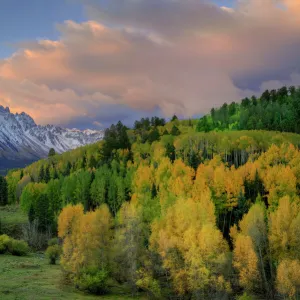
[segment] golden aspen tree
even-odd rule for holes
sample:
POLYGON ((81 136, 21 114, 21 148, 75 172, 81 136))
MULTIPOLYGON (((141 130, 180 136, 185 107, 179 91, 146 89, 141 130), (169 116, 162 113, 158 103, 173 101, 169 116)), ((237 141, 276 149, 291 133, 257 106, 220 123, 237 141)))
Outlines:
POLYGON ((285 296, 288 296, 289 299, 296 299, 296 296, 299 295, 300 291, 300 260, 295 260, 285 259, 280 262, 280 263, 278 267, 277 274, 276 283, 277 289, 279 293, 285 296))
POLYGON ((258 258, 254 248, 254 245, 250 236, 246 236, 239 233, 236 239, 233 254, 234 255, 233 266, 238 270, 239 276, 239 284, 247 290, 252 290, 256 288, 259 284, 260 280, 261 280, 258 268, 258 258))
POLYGON ((91 269, 105 269, 108 264, 109 245, 111 238, 111 228, 112 224, 111 215, 107 206, 103 205, 94 212, 89 212, 84 215, 83 205, 77 205, 75 206, 67 206, 61 213, 58 220, 58 231, 59 237, 63 239, 63 254, 61 262, 64 269, 73 279, 78 280, 84 272, 88 272, 91 269))
POLYGON ((195 199, 178 199, 174 205, 169 208, 165 216, 161 219, 154 222, 152 228, 152 234, 150 239, 151 249, 158 252, 163 259, 163 265, 170 273, 175 289, 179 294, 192 293, 199 296, 209 293, 214 293, 219 289, 222 291, 229 290, 229 283, 224 279, 221 269, 226 263, 226 254, 228 250, 228 246, 223 239, 222 235, 215 225, 215 221, 214 206, 209 197, 209 192, 198 196, 197 202, 195 199))
POLYGON ((142 164, 138 167, 138 168, 135 173, 133 184, 134 192, 142 194, 146 192, 150 192, 153 184, 154 183, 153 168, 154 167, 142 164))
POLYGON ((71 274, 76 272, 74 264, 73 257, 77 255, 78 247, 78 240, 80 236, 80 225, 82 218, 84 214, 84 209, 81 204, 74 206, 68 206, 64 208, 59 216, 58 221, 58 235, 63 241, 63 254, 61 259, 61 263, 64 269, 67 273, 71 274))
POLYGON ((239 231, 235 225, 231 230, 230 234, 234 244, 233 259, 233 264, 239 274, 239 281, 241 286, 248 290, 263 289, 267 292, 269 291, 269 285, 265 269, 265 257, 267 256, 268 250, 267 227, 265 221, 265 217, 266 213, 264 205, 261 203, 257 203, 252 206, 248 212, 239 223, 239 231))
POLYGON ((268 200, 269 204, 273 209, 277 207, 280 198, 286 195, 292 197, 296 196, 297 191, 296 184, 297 180, 290 167, 288 166, 286 167, 282 165, 275 165, 275 166, 267 168, 263 173, 262 177, 264 185, 266 189, 269 193, 268 200))
POLYGON ((195 174, 194 170, 190 167, 185 165, 183 161, 181 160, 175 160, 171 170, 171 178, 169 179, 168 186, 168 190, 172 193, 177 197, 184 196, 189 196, 191 192, 193 184, 193 179, 195 174))
POLYGON ((285 196, 279 200, 279 204, 277 210, 270 213, 269 222, 269 239, 272 252, 275 259, 280 259, 288 257, 292 257, 295 255, 300 258, 299 250, 298 247, 300 243, 300 238, 299 234, 300 230, 300 218, 299 214, 300 210, 297 201, 292 201, 289 196, 285 196))

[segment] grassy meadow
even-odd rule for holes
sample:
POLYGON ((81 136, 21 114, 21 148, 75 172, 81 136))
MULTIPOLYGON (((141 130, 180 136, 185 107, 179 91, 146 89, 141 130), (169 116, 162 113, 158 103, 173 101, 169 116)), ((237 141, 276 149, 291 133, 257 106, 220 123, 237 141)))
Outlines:
POLYGON ((94 299, 109 300, 120 300, 143 299, 147 298, 137 297, 133 298, 126 295, 120 295, 121 291, 116 287, 115 287, 117 295, 94 296, 81 293, 76 290, 72 287, 64 283, 60 266, 58 265, 49 265, 47 260, 42 253, 40 254, 32 254, 26 257, 20 257, 8 255, 0 255, 0 299, 7 300, 13 299, 16 300, 38 300, 49 299, 53 300, 60 299, 80 300, 81 299, 90 300, 94 299))

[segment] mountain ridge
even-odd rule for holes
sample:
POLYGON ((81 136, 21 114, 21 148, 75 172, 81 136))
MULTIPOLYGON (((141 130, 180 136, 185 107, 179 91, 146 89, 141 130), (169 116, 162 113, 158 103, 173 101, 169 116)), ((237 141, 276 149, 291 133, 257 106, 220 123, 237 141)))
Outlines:
POLYGON ((102 139, 104 135, 104 131, 102 130, 98 131, 89 129, 83 131, 76 129, 69 129, 49 124, 44 126, 36 124, 32 117, 24 112, 13 114, 8 107, 0 106, 0 169, 9 165, 8 161, 13 161, 15 166, 16 162, 34 161, 46 157, 50 149, 54 148, 57 153, 62 153, 66 151, 74 149, 78 147, 94 143, 102 139))

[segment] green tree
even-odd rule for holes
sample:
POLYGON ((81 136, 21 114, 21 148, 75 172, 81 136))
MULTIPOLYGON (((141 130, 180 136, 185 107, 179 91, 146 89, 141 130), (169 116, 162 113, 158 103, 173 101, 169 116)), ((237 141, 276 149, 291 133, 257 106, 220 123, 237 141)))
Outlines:
POLYGON ((47 165, 44 170, 44 179, 45 183, 48 183, 50 179, 50 167, 51 166, 47 165))
POLYGON ((3 206, 7 204, 8 202, 8 187, 6 179, 2 176, 0 176, 0 206, 3 206))
POLYGON ((77 203, 81 203, 84 205, 85 211, 91 210, 90 209, 91 202, 90 197, 90 193, 91 181, 92 177, 90 172, 82 170, 79 170, 76 174, 77 181, 76 182, 75 196, 77 200, 77 203))
POLYGON ((172 134, 170 135, 176 136, 180 135, 180 131, 176 125, 173 125, 173 126, 170 133, 172 134))
POLYGON ((172 161, 170 162, 174 162, 176 158, 175 149, 174 145, 170 143, 169 142, 166 146, 166 156, 172 161))
POLYGON ((49 205, 49 199, 47 195, 43 193, 38 196, 38 197, 36 201, 35 213, 35 217, 38 221, 38 227, 40 231, 45 232, 50 229, 52 228, 53 222, 53 217, 50 212, 49 205))
POLYGON ((155 127, 150 133, 148 136, 148 141, 149 143, 153 143, 154 141, 158 141, 160 139, 160 135, 158 129, 155 127))
POLYGON ((49 150, 48 157, 52 157, 56 155, 55 149, 53 148, 52 148, 49 150))
POLYGON ((42 165, 39 171, 38 180, 38 182, 44 182, 45 178, 45 173, 44 166, 42 165))

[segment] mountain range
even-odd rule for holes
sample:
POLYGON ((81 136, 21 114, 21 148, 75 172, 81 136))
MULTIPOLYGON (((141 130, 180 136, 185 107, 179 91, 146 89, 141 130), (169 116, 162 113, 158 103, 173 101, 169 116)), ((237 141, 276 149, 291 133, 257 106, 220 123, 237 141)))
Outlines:
POLYGON ((102 130, 97 131, 88 129, 83 131, 76 129, 68 129, 52 125, 41 126, 36 124, 32 117, 25 113, 15 114, 11 113, 9 108, 0 105, 0 170, 14 167, 21 167, 29 163, 42 158, 47 157, 50 149, 54 148, 57 153, 61 153, 84 145, 91 144, 103 139, 104 131, 102 130))

